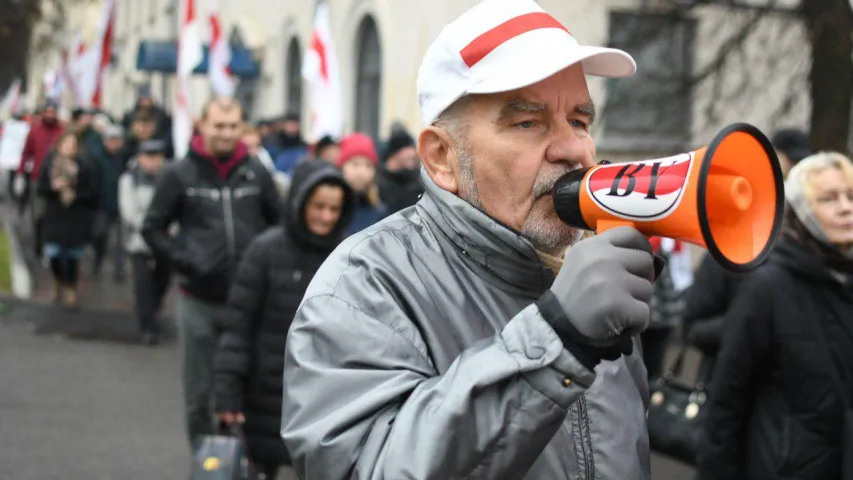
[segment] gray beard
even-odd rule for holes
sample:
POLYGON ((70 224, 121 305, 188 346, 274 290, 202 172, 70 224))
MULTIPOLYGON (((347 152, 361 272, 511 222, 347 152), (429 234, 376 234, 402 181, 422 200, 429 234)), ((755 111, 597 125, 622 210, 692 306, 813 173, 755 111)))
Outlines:
MULTIPOLYGON (((579 241, 583 237, 583 232, 561 223, 556 229, 542 214, 541 210, 534 207, 518 234, 530 241, 536 250, 560 257, 567 249, 579 241)), ((474 158, 466 148, 457 142, 456 148, 460 174, 459 196, 475 208, 487 214, 479 198, 474 169, 474 158)), ((548 194, 556 181, 564 172, 557 174, 548 174, 537 179, 533 189, 534 196, 538 197, 548 194)))

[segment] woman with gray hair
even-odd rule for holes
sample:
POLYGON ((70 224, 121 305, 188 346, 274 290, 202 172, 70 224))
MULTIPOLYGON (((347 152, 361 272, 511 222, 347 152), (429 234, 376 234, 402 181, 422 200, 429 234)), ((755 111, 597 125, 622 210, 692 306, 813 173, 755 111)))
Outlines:
POLYGON ((700 478, 842 479, 843 419, 853 397, 853 163, 839 153, 819 153, 804 159, 791 170, 785 184, 787 205, 786 228, 768 264, 752 273, 742 284, 741 289, 725 319, 721 351, 714 375, 714 387, 705 413, 703 442, 699 460, 700 478))

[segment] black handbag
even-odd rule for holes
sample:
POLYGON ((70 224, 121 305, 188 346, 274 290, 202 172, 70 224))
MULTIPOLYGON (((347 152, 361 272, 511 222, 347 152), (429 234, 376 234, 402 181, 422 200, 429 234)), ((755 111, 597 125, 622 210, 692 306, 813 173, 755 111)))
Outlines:
POLYGON ((246 441, 240 425, 235 422, 228 427, 225 433, 221 427, 219 434, 203 436, 200 444, 193 457, 193 462, 190 476, 190 480, 255 480, 257 476, 254 466, 250 460, 246 441))
POLYGON ((673 365, 663 376, 653 380, 650 385, 650 402, 647 423, 651 450, 691 465, 696 465, 700 439, 702 415, 707 396, 705 388, 707 378, 699 379, 693 387, 676 379, 681 372, 687 347, 682 345, 673 365))
POLYGON ((840 450, 842 462, 842 479, 853 479, 853 405, 847 391, 845 391, 841 373, 838 370, 835 363, 832 358, 833 351, 827 338, 828 334, 828 329, 823 315, 819 315, 817 333, 822 345, 822 350, 826 352, 825 359, 827 363, 827 369, 831 376, 835 389, 841 400, 844 409, 841 428, 842 432, 840 450))

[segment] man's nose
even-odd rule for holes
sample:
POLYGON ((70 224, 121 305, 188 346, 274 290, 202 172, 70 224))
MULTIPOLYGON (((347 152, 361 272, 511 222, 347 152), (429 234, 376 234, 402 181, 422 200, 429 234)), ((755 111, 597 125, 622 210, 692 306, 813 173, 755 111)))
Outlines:
POLYGON ((574 166, 578 166, 589 167, 594 165, 594 157, 588 148, 587 142, 580 138, 574 128, 567 122, 561 122, 553 131, 545 155, 546 160, 552 163, 564 163, 574 166))

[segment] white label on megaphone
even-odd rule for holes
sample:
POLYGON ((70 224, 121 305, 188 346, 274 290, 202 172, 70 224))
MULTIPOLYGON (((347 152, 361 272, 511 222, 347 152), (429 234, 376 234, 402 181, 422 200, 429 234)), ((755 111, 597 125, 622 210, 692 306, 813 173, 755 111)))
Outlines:
POLYGON ((587 190, 595 203, 601 208, 619 217, 630 220, 652 221, 664 218, 676 210, 681 200, 689 178, 694 156, 691 152, 670 157, 626 163, 621 163, 599 166, 587 177, 587 190))

